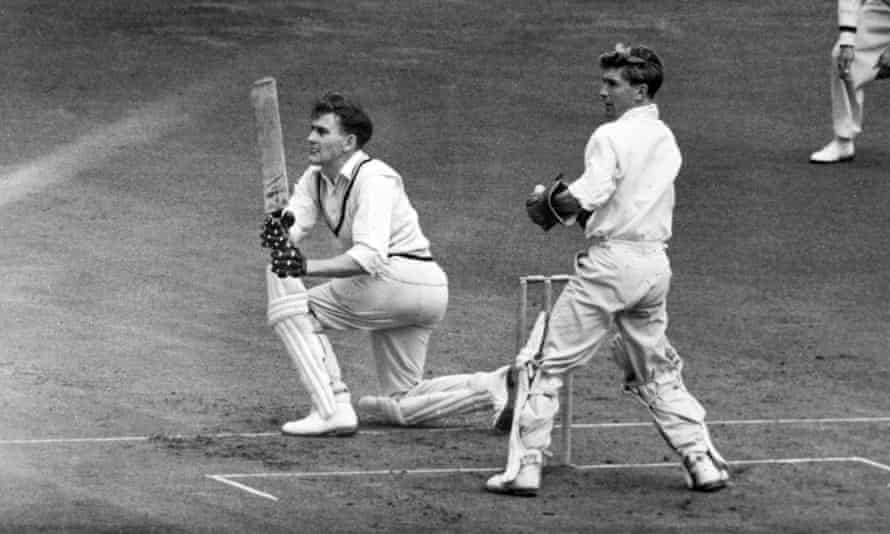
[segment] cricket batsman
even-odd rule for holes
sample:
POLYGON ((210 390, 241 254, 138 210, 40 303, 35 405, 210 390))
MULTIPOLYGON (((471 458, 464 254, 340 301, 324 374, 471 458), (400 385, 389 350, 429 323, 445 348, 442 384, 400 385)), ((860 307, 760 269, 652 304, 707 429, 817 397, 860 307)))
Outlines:
POLYGON ((454 415, 484 411, 495 420, 506 405, 508 366, 492 371, 423 379, 430 335, 445 315, 448 299, 448 279, 431 252, 430 242, 421 229, 418 216, 407 195, 402 177, 388 165, 363 150, 374 131, 370 117, 356 101, 334 91, 317 99, 310 112, 309 165, 296 184, 284 210, 276 216, 267 217, 261 236, 263 246, 271 250, 271 265, 267 271, 268 319, 298 370, 302 384, 311 397, 312 408, 307 416, 283 424, 282 433, 297 436, 350 436, 358 430, 358 418, 336 356, 325 332, 332 330, 362 330, 368 332, 378 379, 378 393, 359 399, 358 409, 394 425, 421 425, 454 415), (305 258, 297 245, 319 221, 328 228, 342 251, 331 258, 305 258), (306 290, 302 277, 321 277, 329 280, 306 290))

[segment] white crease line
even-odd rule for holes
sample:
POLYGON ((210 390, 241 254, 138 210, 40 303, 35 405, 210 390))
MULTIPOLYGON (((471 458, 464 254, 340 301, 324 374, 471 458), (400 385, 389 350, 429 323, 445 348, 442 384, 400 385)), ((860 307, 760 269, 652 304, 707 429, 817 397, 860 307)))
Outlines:
MULTIPOLYGON (((457 473, 476 473, 501 471, 503 468, 485 467, 474 468, 462 467, 448 468, 392 469, 378 470, 324 471, 314 472, 271 472, 249 473, 232 473, 206 476, 216 479, 232 479, 255 478, 323 478, 360 476, 452 474, 457 473)), ((779 458, 752 460, 741 460, 729 461, 729 465, 788 464, 823 463, 841 463, 846 462, 861 463, 884 470, 890 471, 890 466, 859 457, 851 457, 821 457, 779 458)), ((671 462, 659 462, 655 463, 625 464, 598 464, 572 465, 571 468, 577 470, 602 470, 679 467, 681 463, 671 462)))
POLYGON ((763 419, 741 420, 732 420, 716 421, 711 424, 733 425, 756 424, 825 424, 848 423, 890 423, 890 417, 859 417, 857 418, 818 418, 814 419, 796 418, 763 419))
POLYGON ((852 462, 858 462, 862 459, 858 457, 812 457, 808 458, 796 458, 774 459, 750 460, 739 460, 727 462, 732 465, 745 465, 768 464, 789 464, 812 463, 818 463, 822 462, 829 463, 852 462))
POLYGON ((263 433, 234 433, 198 434, 184 435, 180 434, 172 435, 142 436, 123 436, 101 437, 67 438, 14 439, 0 440, 0 445, 30 445, 53 444, 98 443, 109 442, 123 442, 150 441, 156 438, 159 442, 181 440, 191 440, 203 437, 208 438, 220 439, 236 437, 249 438, 255 438, 281 436, 281 432, 265 432, 263 433))
MULTIPOLYGON (((779 424, 839 424, 862 423, 890 423, 890 417, 863 417, 861 418, 823 418, 811 419, 797 418, 775 419, 729 420, 720 420, 706 421, 709 426, 756 425, 779 424)), ((651 421, 645 421, 643 422, 586 423, 572 423, 572 429, 622 428, 633 427, 647 427, 652 425, 651 421)))
POLYGON ((333 471, 307 472, 275 472, 253 473, 237 473, 217 475, 213 475, 227 478, 327 478, 338 477, 390 475, 394 476, 403 475, 417 475, 469 473, 493 472, 503 470, 499 468, 475 468, 456 467, 450 468, 391 469, 373 470, 333 471))
MULTIPOLYGON (((481 467, 477 468, 456 467, 451 468, 392 469, 382 470, 326 471, 312 472, 272 472, 250 473, 233 473, 217 475, 228 479, 243 478, 318 478, 389 475, 417 475, 488 472, 501 471, 502 468, 481 467)), ((861 457, 814 457, 812 458, 801 458, 746 460, 729 461, 729 465, 782 464, 819 463, 863 462, 861 457)), ((658 462, 654 463, 625 464, 615 463, 576 465, 571 465, 570 468, 576 470, 603 470, 676 467, 680 467, 681 463, 673 462, 658 462)))
MULTIPOLYGON (((152 439, 167 440, 206 438, 222 439, 227 438, 263 438, 284 436, 279 432, 263 432, 245 433, 225 432, 227 433, 181 435, 134 436, 67 438, 20 439, 0 440, 0 445, 29 445, 50 444, 148 441, 152 439)), ((795 418, 773 419, 731 420, 715 420, 706 422, 711 426, 789 424, 817 425, 828 424, 863 424, 890 423, 890 417, 860 417, 858 418, 819 418, 815 419, 795 418)), ((445 427, 395 427, 379 430, 359 429, 359 435, 381 435, 412 432, 447 432, 484 430, 483 426, 467 426, 445 427)), ((579 430, 642 427, 652 426, 652 421, 640 421, 638 422, 576 423, 571 428, 579 430)))
POLYGON ((858 457, 857 460, 870 466, 890 472, 890 465, 883 464, 866 458, 858 457))
POLYGON ((0 445, 29 445, 52 444, 87 443, 116 442, 148 441, 150 438, 146 436, 120 436, 118 437, 105 437, 83 438, 55 438, 33 439, 16 439, 0 440, 0 445))
POLYGON ((205 475, 209 478, 237 488, 257 496, 277 502, 279 499, 273 495, 256 489, 241 483, 230 480, 224 475, 205 475))

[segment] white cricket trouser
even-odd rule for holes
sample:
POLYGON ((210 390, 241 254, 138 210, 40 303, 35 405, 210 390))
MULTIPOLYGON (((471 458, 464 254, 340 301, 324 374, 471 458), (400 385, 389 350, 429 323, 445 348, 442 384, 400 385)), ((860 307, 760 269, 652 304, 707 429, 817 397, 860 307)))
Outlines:
POLYGON ((390 423, 406 425, 422 424, 449 416, 493 408, 496 401, 493 391, 505 380, 506 367, 495 372, 452 375, 423 380, 430 334, 444 317, 448 299, 447 276, 435 262, 394 257, 378 276, 363 275, 330 281, 305 291, 299 281, 277 279, 270 272, 270 318, 297 366, 303 383, 311 395, 315 409, 325 416, 334 412, 336 402, 347 402, 351 395, 340 375, 339 362, 323 330, 365 330, 369 332, 378 380, 378 396, 369 398, 372 404, 390 423), (300 301, 304 303, 308 315, 300 316, 300 301))
POLYGON ((575 273, 554 304, 535 379, 530 386, 528 400, 519 413, 519 435, 522 446, 527 449, 545 449, 549 447, 554 418, 558 411, 558 392, 562 385, 561 375, 572 368, 585 364, 605 341, 611 341, 613 358, 624 372, 625 389, 646 404, 656 426, 671 447, 681 454, 710 451, 712 447, 704 421, 705 411, 681 383, 682 360, 670 345, 666 336, 667 318, 666 303, 671 277, 670 264, 662 244, 609 241, 595 244, 577 257, 575 273))
POLYGON ((309 289, 309 308, 324 330, 364 330, 369 332, 381 395, 391 395, 406 392, 422 381, 427 355, 428 341, 431 333, 444 317, 448 300, 447 276, 436 262, 394 257, 379 276, 362 275, 348 278, 335 279, 309 289))
POLYGON ((837 42, 832 51, 831 74, 831 93, 833 128, 836 137, 851 139, 861 132, 863 119, 864 87, 875 80, 877 72, 875 65, 883 51, 890 45, 890 7, 884 0, 867 0, 861 7, 858 14, 854 61, 851 66, 850 77, 846 80, 841 79, 837 63, 840 46, 837 42))

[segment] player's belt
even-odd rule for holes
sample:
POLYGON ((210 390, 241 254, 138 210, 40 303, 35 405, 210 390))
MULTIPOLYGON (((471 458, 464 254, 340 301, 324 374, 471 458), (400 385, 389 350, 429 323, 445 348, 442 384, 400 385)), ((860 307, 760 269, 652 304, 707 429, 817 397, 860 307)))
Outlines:
POLYGON ((434 261, 434 258, 430 256, 422 256, 414 254, 408 253, 389 253, 387 257, 398 257, 410 259, 418 261, 425 261, 429 262, 434 261))
POLYGON ((658 249, 663 250, 668 248, 668 244, 666 242, 658 240, 639 240, 613 239, 597 236, 589 239, 590 246, 599 246, 620 245, 642 249, 658 249))

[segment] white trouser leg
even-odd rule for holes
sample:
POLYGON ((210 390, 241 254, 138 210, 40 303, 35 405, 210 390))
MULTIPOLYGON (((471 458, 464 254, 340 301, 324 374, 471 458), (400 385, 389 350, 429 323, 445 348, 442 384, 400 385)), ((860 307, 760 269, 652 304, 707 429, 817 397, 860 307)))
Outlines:
POLYGON ((268 310, 268 321, 280 338, 299 373, 302 384, 310 394, 314 407, 324 419, 331 417, 335 411, 335 394, 349 395, 340 378, 340 370, 329 342, 324 335, 319 333, 317 323, 309 313, 307 292, 302 282, 295 278, 280 278, 267 268, 268 310))
POLYGON ((633 334, 636 330, 630 321, 621 321, 625 335, 614 336, 611 345, 612 357, 626 372, 625 392, 631 395, 645 405, 653 420, 654 425, 670 447, 682 457, 698 453, 708 453, 719 466, 726 467, 726 463, 716 450, 711 440, 705 420, 706 410, 686 388, 682 378, 683 361, 667 338, 663 338, 662 356, 656 359, 647 354, 623 336, 633 334), (659 362, 655 366, 644 362, 659 362))
POLYGON ((506 377, 507 367, 495 371, 445 376, 423 381, 403 394, 388 396, 362 397, 359 402, 360 409, 376 412, 384 417, 389 424, 408 425, 415 425, 433 422, 447 417, 472 413, 492 409, 497 401, 498 393, 502 397, 506 396, 506 377))
POLYGON ((863 119, 864 86, 874 81, 877 73, 875 65, 882 52, 890 45, 890 7, 886 2, 870 0, 864 3, 859 12, 855 44, 855 54, 848 81, 840 79, 836 58, 839 52, 839 43, 836 44, 832 52, 831 83, 832 113, 835 136, 841 138, 852 138, 861 132, 863 119))
POLYGON ((434 262, 400 261, 394 260, 381 276, 362 275, 346 278, 337 278, 309 289, 312 314, 326 330, 362 330, 369 332, 379 383, 379 394, 387 396, 404 393, 423 380, 430 335, 445 314, 448 298, 447 280, 442 270, 434 262))
POLYGON ((669 446, 683 458, 695 454, 708 454, 721 468, 727 468, 727 463, 717 451, 713 444, 707 427, 704 420, 706 412, 702 406, 688 391, 683 383, 679 371, 675 375, 664 377, 658 381, 638 386, 627 386, 625 391, 632 395, 645 405, 652 416, 654 424, 669 446))
MULTIPOLYGON (((467 414, 490 409, 507 402, 506 395, 506 379, 507 367, 503 367, 491 372, 485 372, 445 376, 423 381, 403 393, 386 396, 364 397, 359 402, 359 407, 364 410, 373 411, 381 415, 391 424, 412 425, 427 423, 451 416, 467 414)), ((535 357, 540 350, 546 330, 546 314, 542 312, 538 316, 525 345, 516 357, 516 365, 521 366, 535 357)))
MULTIPOLYGON (((841 79, 836 59, 840 45, 836 45, 832 55, 832 63, 830 81, 830 90, 832 106, 832 120, 835 137, 845 139, 852 139, 861 132, 863 112, 864 94, 861 82, 857 84, 853 73, 846 79, 841 79)), ((861 67, 856 67, 856 75, 860 76, 861 67)), ((854 68, 858 62, 854 60, 854 68)))

